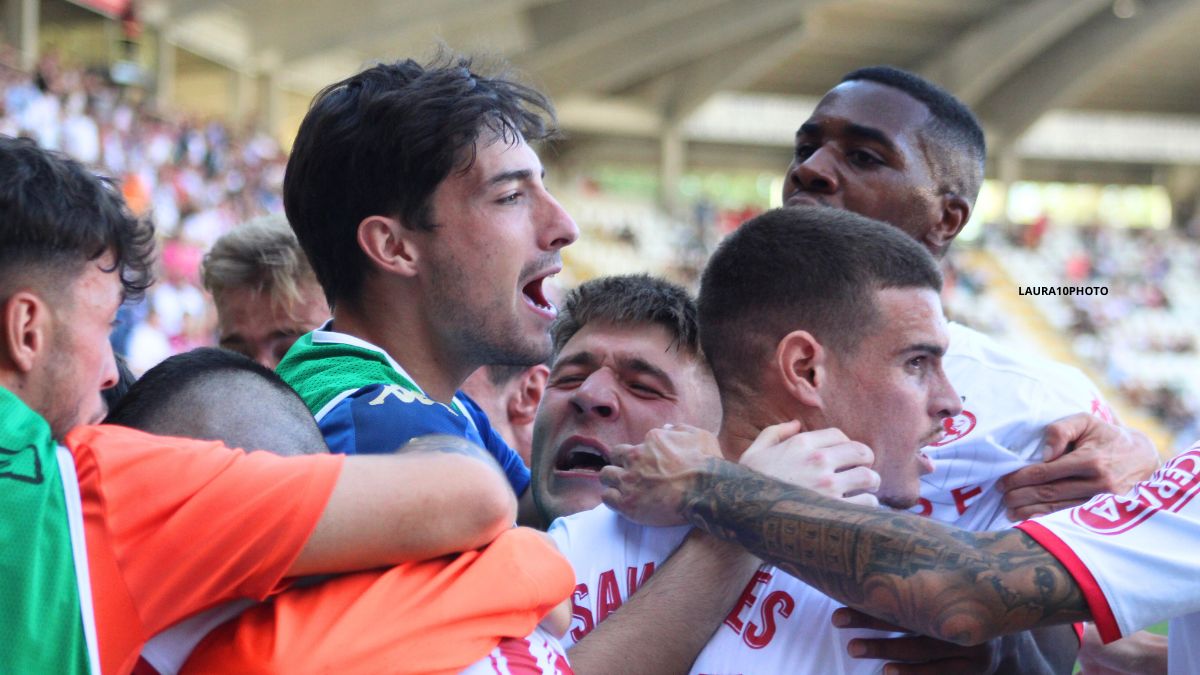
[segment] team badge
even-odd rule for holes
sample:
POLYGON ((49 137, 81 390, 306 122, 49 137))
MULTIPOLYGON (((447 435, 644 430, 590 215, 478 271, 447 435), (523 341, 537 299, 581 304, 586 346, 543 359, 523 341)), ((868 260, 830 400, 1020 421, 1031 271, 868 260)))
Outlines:
POLYGON ((944 435, 940 440, 929 444, 929 447, 941 447, 949 444, 965 436, 975 428, 977 422, 976 415, 964 409, 960 414, 952 418, 945 418, 942 423, 944 435))

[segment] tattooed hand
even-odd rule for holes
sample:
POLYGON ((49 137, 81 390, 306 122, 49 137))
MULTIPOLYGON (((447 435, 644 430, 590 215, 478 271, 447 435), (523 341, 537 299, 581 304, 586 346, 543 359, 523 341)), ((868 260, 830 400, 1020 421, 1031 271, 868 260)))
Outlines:
MULTIPOLYGON (((995 640, 972 646, 963 646, 929 637, 910 633, 904 635, 888 637, 858 637, 850 640, 847 646, 848 655, 856 659, 870 659, 886 661, 884 672, 890 675, 939 675, 951 673, 959 675, 987 675, 994 672, 998 664, 999 653, 995 648, 995 640)), ((902 628, 849 608, 842 608, 835 611, 831 619, 833 624, 840 629, 865 629, 890 632, 906 632, 902 628)))
POLYGON ((868 506, 878 506, 878 501, 873 493, 879 486, 880 476, 870 468, 874 460, 873 452, 866 445, 849 440, 841 430, 831 428, 814 431, 802 432, 800 422, 793 421, 766 428, 740 458, 739 463, 756 471, 798 486, 808 488, 826 496, 868 506))
POLYGON ((716 437, 709 432, 685 424, 649 431, 644 442, 638 445, 617 445, 612 449, 611 464, 601 470, 600 481, 605 487, 602 497, 604 503, 633 521, 650 526, 668 526, 685 524, 683 498, 692 488, 698 474, 712 462, 723 462, 716 437))

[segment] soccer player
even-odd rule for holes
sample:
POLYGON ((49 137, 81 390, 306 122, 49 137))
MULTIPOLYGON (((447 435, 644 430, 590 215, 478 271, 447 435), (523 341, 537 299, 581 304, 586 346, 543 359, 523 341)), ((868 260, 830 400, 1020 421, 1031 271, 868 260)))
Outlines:
POLYGON ((41 150, 28 140, 0 139, 0 265, 0 527, 4 531, 0 563, 5 579, 0 595, 6 635, 0 646, 0 670, 7 672, 129 672, 145 638, 209 606, 240 597, 262 599, 286 585, 285 577, 365 569, 480 547, 511 527, 516 503, 492 465, 457 454, 348 458, 327 455, 286 459, 231 450, 218 443, 162 438, 117 427, 92 425, 104 415, 101 393, 118 378, 107 334, 120 303, 148 287, 153 231, 130 215, 116 191, 73 161, 41 150), (426 505, 442 512, 436 524, 417 516, 426 505), (470 499, 474 509, 455 507, 470 499))
MULTIPOLYGON (((482 550, 333 578, 315 584, 307 580, 264 603, 248 609, 249 601, 235 601, 187 619, 151 639, 142 651, 145 665, 164 675, 182 672, 398 672, 460 671, 498 647, 507 658, 530 655, 538 644, 557 645, 556 632, 530 637, 544 614, 567 596, 574 582, 570 569, 542 534, 521 527, 507 531, 482 550)), ((263 448, 285 456, 328 451, 305 403, 273 372, 243 356, 225 350, 205 348, 173 356, 148 371, 112 412, 107 421, 156 434, 219 440, 232 447, 263 448)), ((420 443, 410 444, 405 452, 420 452, 420 443)))
MULTIPOLYGON (((853 494, 867 487, 886 505, 905 509, 919 499, 919 478, 933 469, 920 449, 942 433, 941 422, 960 412, 960 401, 940 366, 948 340, 938 294, 942 282, 935 261, 924 249, 895 229, 844 211, 810 208, 773 210, 746 223, 723 242, 704 270, 699 302, 701 343, 720 390, 723 413, 718 440, 726 459, 764 471, 795 476, 827 462, 832 473, 819 483, 824 491, 874 504, 874 496, 853 494), (822 437, 845 443, 847 436, 859 454, 839 458, 800 441, 822 437), (791 437, 796 443, 762 448, 765 433, 791 437), (872 474, 861 464, 873 464, 879 483, 842 485, 872 474), (802 427, 809 435, 794 435, 802 427)), ((829 619, 837 603, 770 565, 755 570, 737 602, 720 610, 723 621, 691 667, 692 672, 878 672, 880 663, 851 660, 829 619)), ((688 533, 689 527, 643 528, 602 507, 556 521, 549 531, 576 569, 575 620, 566 642, 580 638, 592 627, 623 619, 623 603, 663 561, 688 533)), ((712 435, 688 426, 650 432, 646 445, 687 443, 712 435)), ((668 476, 693 469, 668 462, 659 469, 668 476)), ((701 583, 686 591, 695 595, 724 591, 701 583)), ((613 458, 635 454, 628 446, 614 446, 613 458)), ((667 520, 642 522, 651 525, 672 524, 667 520)), ((603 467, 601 478, 616 467, 603 467)))
POLYGON ((550 350, 548 327, 557 313, 543 291, 543 283, 562 268, 559 251, 577 238, 579 229, 543 185, 543 166, 530 144, 552 134, 550 104, 541 94, 509 79, 478 74, 466 58, 447 56, 425 66, 412 61, 378 65, 328 87, 317 95, 299 130, 285 174, 284 201, 288 217, 332 308, 332 321, 299 340, 279 365, 278 372, 305 398, 333 452, 352 454, 391 452, 409 438, 429 433, 457 434, 486 448, 499 460, 526 513, 532 513, 528 468, 492 428, 478 406, 455 391, 481 365, 531 365, 544 361, 550 350))
POLYGON ((275 215, 252 220, 232 230, 218 239, 202 261, 202 277, 205 288, 212 294, 217 313, 219 346, 243 354, 270 368, 275 368, 282 357, 300 336, 314 329, 329 318, 329 310, 322 291, 308 262, 285 218, 275 215))

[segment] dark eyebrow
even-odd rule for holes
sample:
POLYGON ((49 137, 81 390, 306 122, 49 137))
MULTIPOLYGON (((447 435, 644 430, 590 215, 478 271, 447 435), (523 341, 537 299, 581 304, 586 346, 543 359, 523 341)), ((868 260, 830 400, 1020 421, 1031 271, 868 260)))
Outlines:
POLYGON ((847 125, 847 131, 849 135, 861 138, 875 142, 883 146, 892 153, 896 153, 896 146, 890 137, 882 131, 876 128, 851 123, 847 125))
POLYGON ((552 372, 557 372, 560 367, 572 365, 587 366, 593 365, 597 360, 591 353, 586 351, 582 351, 557 360, 553 365, 552 372))
POLYGON ((674 394, 674 381, 667 372, 645 360, 637 357, 618 357, 618 362, 621 368, 640 374, 648 375, 661 381, 662 385, 670 391, 668 393, 674 394))
MULTIPOLYGON (((521 182, 530 180, 534 174, 531 169, 519 169, 498 174, 490 178, 487 182, 487 186, 493 186, 502 183, 513 181, 521 182)), ((544 168, 542 174, 544 177, 544 168)))
POLYGON ((898 351, 897 354, 921 353, 940 358, 945 355, 946 349, 942 346, 930 343, 917 343, 906 347, 898 351))
POLYGON ((821 127, 819 124, 812 122, 807 122, 802 124, 796 133, 796 137, 798 138, 803 135, 815 136, 819 136, 821 132, 821 127))

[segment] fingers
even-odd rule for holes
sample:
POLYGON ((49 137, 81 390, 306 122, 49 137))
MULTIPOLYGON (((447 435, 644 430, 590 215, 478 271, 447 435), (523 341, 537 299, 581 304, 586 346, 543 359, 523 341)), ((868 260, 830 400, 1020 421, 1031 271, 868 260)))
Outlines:
POLYGON ((1092 415, 1088 413, 1078 413, 1055 421, 1046 427, 1043 440, 1043 461, 1049 462, 1067 453, 1072 443, 1081 439, 1098 420, 1092 415))
POLYGON ((796 435, 801 429, 801 423, 797 420, 791 420, 791 421, 769 426, 763 429, 755 440, 747 450, 749 452, 761 447, 770 447, 778 444, 796 435))
POLYGON ((842 500, 848 503, 874 508, 878 508, 880 505, 879 501, 876 495, 869 493, 864 493, 843 497, 842 500))
POLYGON ((1087 498, 1074 500, 1055 501, 1033 504, 1021 507, 1006 509, 1006 516, 1012 521, 1017 522, 1029 519, 1038 516, 1052 513, 1077 506, 1087 501, 1087 498))
POLYGON ((830 496, 837 498, 844 498, 848 495, 857 495, 861 493, 871 493, 877 490, 881 480, 879 474, 865 466, 858 466, 832 475, 832 490, 830 496))
POLYGON ((906 636, 890 638, 855 638, 848 643, 847 651, 853 658, 919 663, 967 656, 972 648, 965 647, 924 636, 906 636))
POLYGON ((847 441, 828 449, 829 459, 829 464, 834 467, 837 472, 849 471, 851 467, 866 468, 874 463, 874 453, 868 446, 862 443, 847 441))
POLYGON ((1005 476, 999 481, 997 487, 1006 493, 1018 488, 1041 485, 1066 479, 1094 479, 1100 475, 1098 460, 1092 453, 1072 453, 1049 462, 1031 464, 1005 476))

